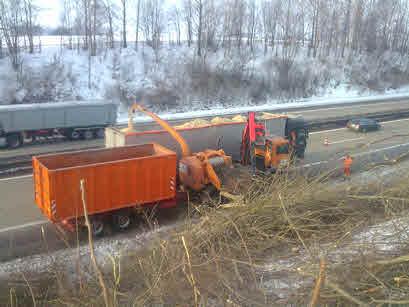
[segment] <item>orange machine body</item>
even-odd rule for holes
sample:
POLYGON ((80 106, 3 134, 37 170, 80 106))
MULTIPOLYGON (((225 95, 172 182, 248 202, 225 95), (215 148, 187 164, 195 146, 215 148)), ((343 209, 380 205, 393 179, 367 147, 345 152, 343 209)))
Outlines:
POLYGON ((80 180, 85 179, 87 209, 90 215, 105 213, 125 208, 153 205, 176 198, 176 171, 177 160, 176 153, 157 144, 146 144, 142 145, 130 146, 107 149, 81 151, 72 153, 46 155, 33 158, 33 165, 35 189, 35 201, 45 216, 55 223, 83 216, 83 207, 80 189, 80 180))
POLYGON ((266 138, 266 144, 264 148, 264 152, 259 153, 260 148, 259 150, 256 146, 256 155, 264 157, 265 164, 265 168, 270 168, 279 169, 288 165, 290 159, 289 150, 289 142, 286 138, 278 137, 266 138))

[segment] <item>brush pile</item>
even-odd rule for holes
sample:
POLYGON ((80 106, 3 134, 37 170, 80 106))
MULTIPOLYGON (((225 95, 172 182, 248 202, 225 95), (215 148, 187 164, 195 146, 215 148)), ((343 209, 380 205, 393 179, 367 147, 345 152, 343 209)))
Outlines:
MULTIPOLYGON (((402 304, 409 296, 409 256, 405 256, 409 249, 404 240, 392 249, 383 249, 381 253, 378 245, 362 239, 362 231, 387 220, 405 219, 409 208, 409 178, 401 178, 387 186, 375 184, 370 185, 328 184, 326 175, 316 178, 291 178, 282 174, 278 176, 253 178, 246 193, 238 195, 227 205, 222 205, 216 201, 213 205, 204 207, 197 203, 190 203, 188 207, 188 217, 185 222, 166 238, 157 238, 141 251, 131 252, 112 262, 112 267, 105 268, 105 282, 110 306, 134 305, 229 306, 313 305, 322 304, 339 305, 402 304)), ((95 279, 84 282, 71 281, 69 285, 50 276, 51 282, 33 289, 12 287, 15 296, 33 299, 48 305, 103 305, 101 286, 95 279)), ((408 238, 409 231, 403 227, 400 232, 392 234, 391 241, 380 242, 387 245, 398 238, 408 238)))

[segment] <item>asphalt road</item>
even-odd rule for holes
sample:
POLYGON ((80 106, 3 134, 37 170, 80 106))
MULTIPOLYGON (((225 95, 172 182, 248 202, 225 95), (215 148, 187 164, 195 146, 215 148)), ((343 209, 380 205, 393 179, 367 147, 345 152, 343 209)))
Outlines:
MULTIPOLYGON (((317 170, 342 169, 342 157, 349 152, 355 159, 352 172, 358 172, 370 164, 392 160, 409 151, 409 119, 402 119, 384 123, 380 131, 363 134, 344 129, 314 132, 310 134, 309 146, 304 160, 299 162, 297 168, 317 170), (328 138, 329 145, 324 144, 325 138, 328 138)), ((42 237, 41 226, 50 243, 59 241, 55 228, 47 223, 34 203, 33 198, 33 183, 31 175, 19 177, 0 179, 0 195, 2 195, 0 209, 0 261, 19 255, 29 254, 44 250, 45 243, 41 243, 42 237)))
MULTIPOLYGON (((400 101, 396 101, 343 105, 327 107, 314 107, 300 111, 291 111, 291 114, 302 115, 306 120, 311 122, 323 120, 330 120, 336 118, 352 118, 354 117, 387 112, 409 112, 409 100, 402 100, 400 101)), ((56 152, 74 150, 79 150, 92 147, 100 147, 104 146, 104 140, 78 141, 73 142, 60 140, 55 141, 57 142, 46 142, 42 144, 28 144, 18 149, 13 150, 1 149, 0 152, 0 160, 8 159, 12 159, 16 157, 20 157, 36 155, 52 152, 56 152)), ((144 131, 154 129, 161 129, 156 123, 149 122, 147 123, 135 123, 135 128, 140 131, 144 131)), ((187 121, 185 120, 179 120, 170 122, 173 124, 178 125, 187 121)))

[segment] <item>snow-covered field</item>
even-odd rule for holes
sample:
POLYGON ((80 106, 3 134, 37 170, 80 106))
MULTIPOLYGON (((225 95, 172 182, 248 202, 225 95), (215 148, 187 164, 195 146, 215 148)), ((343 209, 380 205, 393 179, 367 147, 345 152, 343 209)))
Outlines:
POLYGON ((44 37, 42 52, 31 55, 23 53, 21 57, 22 69, 18 72, 14 72, 7 57, 0 59, 0 93, 2 98, 0 104, 19 103, 33 103, 51 101, 103 99, 119 100, 125 105, 135 100, 142 100, 154 111, 162 113, 189 112, 199 110, 216 111, 219 115, 223 110, 255 105, 261 110, 285 103, 297 104, 316 103, 325 104, 332 101, 385 94, 409 93, 409 60, 397 54, 387 53, 380 55, 362 55, 348 60, 309 58, 302 52, 296 57, 284 81, 280 66, 280 58, 270 54, 264 55, 261 49, 252 53, 245 49, 238 54, 219 50, 214 52, 208 51, 201 59, 196 56, 193 48, 185 46, 163 45, 161 49, 156 51, 143 43, 137 52, 131 47, 127 49, 99 50, 97 57, 88 58, 88 53, 80 49, 70 50, 53 43, 46 44, 48 38, 44 37))

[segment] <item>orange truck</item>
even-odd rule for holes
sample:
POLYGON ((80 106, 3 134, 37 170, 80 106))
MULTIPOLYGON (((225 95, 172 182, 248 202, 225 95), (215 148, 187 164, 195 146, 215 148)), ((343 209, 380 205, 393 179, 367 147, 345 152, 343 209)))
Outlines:
POLYGON ((132 210, 136 208, 157 206, 161 208, 176 206, 179 201, 188 196, 186 191, 200 192, 212 184, 219 191, 221 187, 221 182, 215 170, 231 164, 231 157, 225 155, 224 150, 213 150, 209 149, 199 152, 193 153, 188 145, 179 133, 156 115, 135 104, 133 108, 150 115, 177 141, 182 149, 182 156, 178 158, 175 152, 155 143, 150 143, 130 146, 56 154, 33 157, 33 170, 35 186, 35 201, 43 213, 51 222, 64 224, 70 229, 78 222, 83 223, 84 214, 82 197, 85 193, 85 203, 91 222, 93 235, 102 235, 105 224, 110 223, 120 229, 126 229, 131 222, 132 210), (80 188, 80 182, 85 182, 84 192, 80 188))
POLYGON ((176 205, 177 201, 176 175, 177 165, 176 153, 157 144, 145 144, 141 145, 104 149, 81 151, 70 153, 45 155, 33 158, 33 168, 35 187, 35 201, 45 216, 52 222, 73 226, 77 220, 82 224, 84 215, 80 182, 84 179, 87 210, 91 218, 93 235, 101 235, 108 219, 120 229, 128 228, 130 221, 130 217, 132 209, 157 205, 161 207, 171 207, 176 205))

